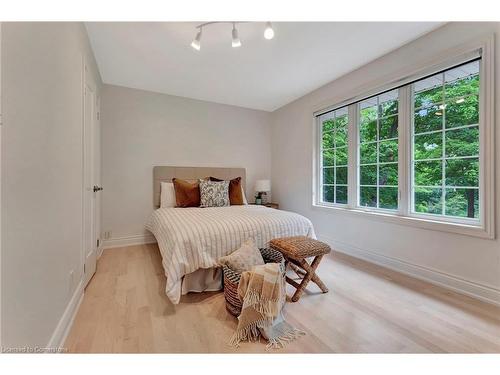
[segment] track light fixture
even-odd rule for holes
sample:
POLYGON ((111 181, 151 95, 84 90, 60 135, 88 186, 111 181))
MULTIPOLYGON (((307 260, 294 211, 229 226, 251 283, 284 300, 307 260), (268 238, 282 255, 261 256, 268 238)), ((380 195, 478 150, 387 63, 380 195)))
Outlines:
POLYGON ((265 32, 264 30, 264 35, 265 39, 270 40, 274 38, 274 30, 273 30, 271 22, 267 22, 266 25, 265 32))
POLYGON ((197 33, 195 38, 192 42, 191 45, 194 49, 199 51, 201 48, 201 44, 202 28, 200 27, 198 32, 197 33))
POLYGON ((233 48, 242 46, 241 45, 241 42, 238 36, 238 32, 236 28, 235 24, 233 21, 232 36, 232 46, 233 48))
MULTIPOLYGON (((231 45, 235 48, 239 47, 242 45, 236 26, 237 23, 243 23, 241 22, 232 21, 230 22, 209 22, 196 26, 197 32, 195 38, 192 42, 191 47, 198 51, 201 49, 201 44, 202 28, 212 24, 221 23, 228 23, 232 24, 232 41, 231 45)), ((268 40, 273 39, 275 34, 271 22, 266 22, 266 26, 264 32, 264 38, 268 40)))

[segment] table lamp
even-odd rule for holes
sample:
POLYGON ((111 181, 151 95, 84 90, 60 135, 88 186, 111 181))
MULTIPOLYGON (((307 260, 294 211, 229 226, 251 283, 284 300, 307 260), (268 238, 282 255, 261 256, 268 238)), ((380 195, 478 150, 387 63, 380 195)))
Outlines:
POLYGON ((257 180, 255 184, 256 199, 255 203, 258 204, 267 204, 267 194, 271 189, 271 184, 270 180, 257 180))

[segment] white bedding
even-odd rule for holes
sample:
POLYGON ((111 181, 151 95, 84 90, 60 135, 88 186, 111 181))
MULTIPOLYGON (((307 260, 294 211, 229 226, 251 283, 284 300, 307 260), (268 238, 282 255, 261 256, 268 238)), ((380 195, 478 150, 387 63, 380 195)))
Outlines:
POLYGON ((146 227, 156 237, 162 257, 162 262, 167 279, 166 294, 174 304, 178 304, 181 294, 181 285, 182 277, 201 268, 211 268, 216 266, 219 258, 236 250, 245 239, 253 238, 258 247, 265 247, 271 239, 286 236, 303 235, 315 238, 314 230, 310 220, 298 214, 255 205, 245 205, 213 208, 160 208, 153 213, 146 227))

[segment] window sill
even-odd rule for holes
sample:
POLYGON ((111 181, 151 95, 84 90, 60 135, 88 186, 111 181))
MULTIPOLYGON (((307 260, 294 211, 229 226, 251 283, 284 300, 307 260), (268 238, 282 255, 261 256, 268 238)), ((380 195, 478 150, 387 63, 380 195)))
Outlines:
POLYGON ((377 221, 385 222, 413 227, 430 230, 453 233, 463 235, 489 239, 494 239, 495 237, 493 230, 488 230, 483 227, 474 225, 434 220, 426 218, 403 216, 396 214, 374 211, 367 211, 362 209, 336 206, 332 206, 320 204, 313 204, 312 209, 331 213, 336 211, 339 212, 362 217, 377 221))

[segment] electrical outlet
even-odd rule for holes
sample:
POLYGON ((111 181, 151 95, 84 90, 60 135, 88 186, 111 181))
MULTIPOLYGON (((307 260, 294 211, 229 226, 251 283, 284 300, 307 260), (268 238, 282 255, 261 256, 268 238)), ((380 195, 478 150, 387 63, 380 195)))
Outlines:
POLYGON ((110 239, 112 234, 112 232, 110 231, 105 231, 104 234, 104 239, 110 239))

